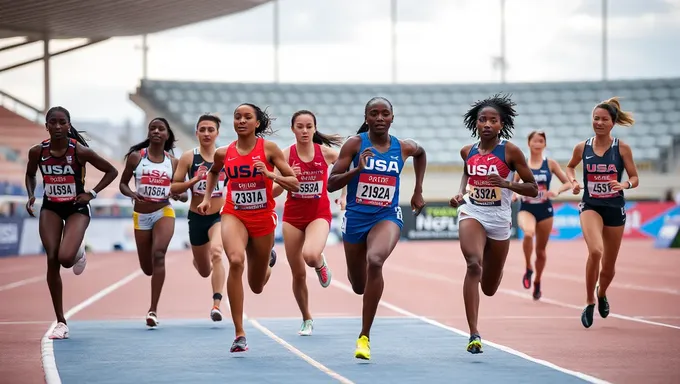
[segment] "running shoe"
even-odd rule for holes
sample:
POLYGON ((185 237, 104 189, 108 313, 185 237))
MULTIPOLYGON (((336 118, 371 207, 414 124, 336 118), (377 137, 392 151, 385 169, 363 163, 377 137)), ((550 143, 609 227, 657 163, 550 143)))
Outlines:
POLYGON ((273 249, 272 249, 270 254, 270 258, 269 267, 273 267, 276 263, 277 259, 277 254, 275 250, 273 249))
POLYGON ((599 313, 602 318, 606 318, 609 314, 610 308, 606 295, 601 297, 600 297, 598 293, 599 291, 599 286, 600 285, 596 286, 597 308, 599 313))
POLYGON ((313 320, 309 319, 311 320, 304 320, 302 324, 300 329, 298 332, 299 335, 304 336, 309 336, 312 334, 313 330, 313 320))
POLYGON ((467 345, 467 351, 473 354, 483 353, 482 347, 482 343, 481 338, 479 334, 472 334, 469 339, 469 343, 467 345))
POLYGON ((330 269, 327 264, 325 257, 322 252, 321 257, 322 255, 323 265, 319 268, 315 268, 319 281, 322 287, 325 288, 329 286, 331 282, 332 274, 330 269))
POLYGON ((239 352, 244 352, 248 350, 248 347, 247 342, 245 336, 238 336, 234 340, 230 349, 231 354, 232 353, 239 352))
POLYGON ((370 360, 370 342, 368 337, 362 334, 358 339, 356 343, 355 358, 366 360, 370 360))
POLYGON ((533 295, 532 295, 534 300, 538 300, 541 298, 542 294, 541 287, 540 288, 541 284, 540 282, 534 282, 534 286, 533 295))
POLYGON ((83 242, 77 252, 75 259, 75 262, 72 268, 74 274, 77 275, 81 275, 84 270, 86 266, 87 262, 85 249, 85 245, 83 242))
POLYGON ((49 339, 68 339, 69 337, 69 330, 68 326, 64 323, 62 322, 58 322, 56 326, 52 332, 49 337, 49 339))
POLYGON ((151 328, 158 326, 159 322, 156 313, 152 311, 149 311, 146 317, 146 323, 148 327, 153 327, 151 328))
POLYGON ((223 317, 221 312, 218 306, 213 306, 213 307, 210 312, 210 318, 213 320, 211 321, 217 322, 222 321, 223 317))
POLYGON ((595 304, 588 304, 584 309, 581 316, 581 320, 582 324, 585 328, 589 328, 592 326, 593 322, 593 316, 595 304))
POLYGON ((524 273, 522 282, 525 289, 530 289, 531 285, 531 279, 533 272, 533 270, 527 268, 525 274, 524 273))

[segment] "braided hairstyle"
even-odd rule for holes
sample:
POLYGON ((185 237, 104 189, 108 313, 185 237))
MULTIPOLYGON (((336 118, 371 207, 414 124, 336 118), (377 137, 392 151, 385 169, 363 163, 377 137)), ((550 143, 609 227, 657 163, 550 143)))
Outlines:
MULTIPOLYGON (((160 121, 164 123, 168 132, 168 138, 164 144, 164 151, 174 155, 175 142, 177 141, 168 121, 162 117, 156 117, 149 122, 149 127, 153 121, 160 121)), ((130 147, 124 158, 127 158, 131 154, 144 148, 147 148, 150 144, 150 140, 148 137, 143 141, 130 147)))
POLYGON ((80 144, 86 147, 89 147, 84 136, 81 135, 80 132, 75 129, 71 122, 71 116, 69 111, 65 108, 61 106, 56 106, 49 109, 46 114, 46 121, 49 121, 52 115, 56 112, 60 112, 64 114, 68 123, 70 127, 68 131, 67 137, 73 139, 77 140, 80 144))
MULTIPOLYGON (((379 102, 386 103, 389 107, 391 112, 392 111, 393 113, 393 107, 390 101, 383 97, 374 97, 370 99, 367 103, 365 107, 365 112, 372 105, 379 102)), ((369 127, 365 120, 364 122, 361 126, 357 132, 357 134, 364 133, 362 132, 367 132, 369 129, 369 127)))
POLYGON ((471 131, 471 137, 478 138, 479 136, 477 129, 477 122, 480 111, 486 107, 492 107, 499 113, 501 120, 502 127, 499 133, 500 138, 511 139, 514 128, 514 118, 517 114, 514 108, 517 105, 511 100, 509 95, 496 94, 489 98, 475 102, 467 112, 463 115, 466 128, 471 131))
POLYGON ((271 122, 276 119, 268 115, 265 108, 263 111, 260 107, 251 103, 243 103, 238 106, 246 105, 254 109, 256 115, 256 119, 260 124, 255 130, 255 136, 259 137, 263 137, 267 135, 273 135, 274 131, 271 126, 271 122))
POLYGON ((338 135, 331 135, 322 133, 316 128, 317 124, 316 116, 311 111, 307 110, 299 110, 292 115, 291 126, 294 126, 297 118, 302 115, 308 115, 312 117, 315 129, 312 139, 313 142, 320 145, 325 145, 329 147, 334 146, 339 146, 343 143, 343 138, 338 135))

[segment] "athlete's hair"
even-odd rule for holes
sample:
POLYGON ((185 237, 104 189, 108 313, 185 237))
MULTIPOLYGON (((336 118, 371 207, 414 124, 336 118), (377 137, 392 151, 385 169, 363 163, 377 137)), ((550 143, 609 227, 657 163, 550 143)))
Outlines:
MULTIPOLYGON (((374 97, 370 99, 367 103, 365 107, 365 112, 367 111, 370 106, 379 102, 382 102, 387 104, 392 112, 393 112, 393 107, 390 101, 383 97, 374 97)), ((361 126, 357 132, 357 134, 358 134, 369 131, 369 127, 365 120, 364 119, 364 123, 361 126)))
MULTIPOLYGON (((161 121, 165 125, 168 132, 168 138, 164 144, 164 151, 168 152, 174 155, 173 149, 176 141, 174 133, 171 128, 169 122, 165 118, 161 117, 156 117, 149 122, 149 127, 155 120, 161 121)), ((148 147, 150 144, 150 139, 148 138, 141 142, 130 147, 124 158, 126 158, 132 153, 148 147)))
POLYGON ((546 135, 544 131, 532 131, 528 136, 528 142, 530 142, 535 135, 538 135, 542 137, 546 143, 547 145, 547 139, 546 135))
POLYGON ((245 105, 249 106, 255 110, 256 116, 256 120, 261 124, 256 129, 254 134, 258 137, 263 137, 266 135, 270 135, 274 133, 274 131, 271 126, 271 122, 276 119, 268 115, 266 108, 263 110, 255 104, 249 103, 242 103, 238 107, 245 105))
POLYGON ((478 137, 478 133, 476 128, 478 116, 481 110, 486 107, 492 107, 499 113, 501 120, 502 127, 499 134, 499 138, 511 139, 514 128, 514 118, 517 114, 514 108, 517 104, 511 100, 509 95, 495 94, 493 97, 478 101, 472 104, 470 109, 464 114, 464 123, 467 129, 471 131, 471 135, 474 139, 478 137))
POLYGON ((598 104, 595 108, 600 108, 606 110, 610 114, 612 121, 616 124, 623 126, 632 126, 635 122, 632 112, 622 110, 619 100, 619 97, 613 97, 598 104))
POLYGON ((299 116, 304 115, 308 115, 312 117, 315 128, 315 131, 312 138, 312 141, 320 145, 325 145, 329 147, 334 146, 340 146, 343 141, 343 137, 339 135, 334 135, 324 134, 319 131, 317 127, 317 123, 316 116, 311 111, 307 110, 299 110, 293 114, 291 120, 291 126, 294 126, 296 120, 299 116))
POLYGON ((49 109, 46 114, 46 120, 49 121, 53 113, 58 112, 62 112, 66 117, 66 119, 70 126, 67 137, 77 140, 80 144, 84 146, 89 147, 87 143, 85 138, 80 134, 80 132, 75 129, 71 122, 71 117, 69 111, 63 107, 59 106, 56 106, 49 109))
POLYGON ((216 124, 216 128, 219 130, 221 124, 221 120, 219 116, 209 113, 205 113, 199 117, 197 122, 196 125, 196 129, 198 129, 199 124, 203 121, 211 121, 215 123, 216 124))

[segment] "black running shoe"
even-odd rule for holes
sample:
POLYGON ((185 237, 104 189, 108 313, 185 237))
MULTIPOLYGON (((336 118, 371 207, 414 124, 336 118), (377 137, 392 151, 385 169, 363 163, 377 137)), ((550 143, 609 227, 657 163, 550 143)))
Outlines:
POLYGON ((538 300, 541 298, 542 294, 541 287, 540 289, 541 283, 539 282, 534 282, 533 298, 534 300, 538 300))
POLYGON ((230 351, 231 353, 238 352, 244 352, 248 350, 248 347, 245 336, 238 336, 234 341, 231 346, 230 351))
POLYGON ((599 291, 599 285, 596 289, 597 302, 598 311, 600 315, 602 318, 606 318, 609 314, 610 308, 606 295, 600 298, 597 294, 599 291))
POLYGON ((593 322, 593 317, 595 304, 588 304, 584 309, 582 313, 581 318, 582 325, 586 328, 588 328, 592 326, 593 322))
POLYGON ((526 271, 524 275, 523 274, 523 278, 522 282, 525 289, 530 289, 531 285, 531 279, 533 272, 531 269, 526 269, 526 271))
POLYGON ((271 251, 270 258, 269 267, 273 267, 276 263, 277 259, 277 255, 275 250, 273 248, 271 251))

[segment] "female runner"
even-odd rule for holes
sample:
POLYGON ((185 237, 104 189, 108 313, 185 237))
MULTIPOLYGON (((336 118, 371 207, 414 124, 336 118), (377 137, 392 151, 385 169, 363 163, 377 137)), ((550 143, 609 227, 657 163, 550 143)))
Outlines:
POLYGON ((47 281, 56 317, 56 325, 48 338, 53 339, 68 339, 69 331, 63 310, 63 292, 60 267, 73 269, 74 274, 79 275, 84 271, 87 262, 82 240, 90 222, 90 210, 89 203, 102 190, 116 179, 118 172, 113 165, 89 148, 85 140, 72 125, 69 111, 62 107, 58 106, 48 110, 45 125, 50 138, 34 146, 29 150, 25 181, 28 197, 26 208, 29 215, 35 217, 33 207, 35 200, 36 174, 39 167, 42 175, 44 194, 39 217, 39 234, 47 256, 47 281), (98 184, 85 193, 85 175, 87 162, 105 174, 98 184))
POLYGON ((460 246, 467 264, 467 268, 463 286, 463 295, 470 334, 467 351, 474 354, 482 352, 481 338, 477 329, 479 302, 479 285, 486 296, 493 296, 500 285, 509 248, 512 223, 511 214, 512 193, 534 197, 538 196, 538 188, 531 171, 527 165, 524 155, 517 146, 507 141, 511 137, 514 129, 515 105, 507 96, 496 95, 490 98, 476 102, 464 116, 465 125, 479 141, 473 144, 465 145, 460 152, 462 158, 466 165, 458 194, 450 200, 450 206, 459 207, 459 228, 460 246), (515 170, 524 183, 512 182, 515 170), (465 194, 468 184, 470 189, 469 194, 465 194))
POLYGON ((426 168, 426 151, 413 140, 401 140, 388 133, 394 118, 392 105, 386 98, 374 97, 365 105, 365 119, 356 136, 349 138, 341 147, 339 157, 332 169, 327 188, 330 193, 347 186, 348 196, 345 214, 342 224, 343 241, 349 279, 355 293, 363 295, 362 328, 356 343, 355 358, 370 360, 370 331, 384 287, 382 267, 399 240, 403 223, 402 211, 399 205, 400 176, 405 160, 413 156, 416 179, 415 187, 411 202, 412 211, 417 215, 425 205, 422 195, 422 184, 426 168))
MULTIPOLYGON (((298 333, 303 336, 311 335, 313 328, 313 321, 309 308, 305 265, 314 268, 322 287, 326 288, 330 285, 332 274, 322 253, 330 231, 330 224, 332 219, 330 201, 326 189, 329 164, 334 164, 338 157, 338 151, 329 148, 333 145, 338 146, 342 145, 343 137, 336 135, 324 135, 316 129, 316 117, 311 111, 301 110, 294 113, 291 122, 291 128, 296 138, 296 143, 283 150, 284 157, 295 173, 300 183, 300 191, 296 193, 288 192, 283 212, 283 236, 286 253, 293 277, 293 292, 303 317, 303 322, 298 333)), ((273 194, 275 198, 283 192, 283 188, 276 183, 273 188, 273 194)), ((346 196, 346 189, 343 187, 342 201, 346 196)))
POLYGON ((223 168, 219 173, 215 188, 211 191, 212 209, 204 215, 197 212, 197 208, 206 193, 206 183, 207 171, 211 167, 216 148, 215 143, 219 133, 221 119, 213 115, 206 114, 199 117, 196 128, 196 135, 199 140, 199 146, 182 154, 171 186, 171 193, 179 194, 191 188, 192 194, 190 209, 188 215, 189 237, 194 258, 193 262, 194 266, 200 275, 205 278, 211 276, 213 302, 210 316, 213 321, 221 321, 223 317, 220 308, 225 281, 225 268, 222 262, 222 254, 223 250, 219 224, 220 220, 220 212, 224 199, 224 190, 226 183, 226 173, 223 168), (189 181, 184 181, 188 173, 189 181))
POLYGON ((157 308, 165 278, 165 257, 168 246, 174 233, 175 213, 169 200, 170 198, 184 202, 188 200, 187 193, 173 194, 170 190, 172 178, 179 161, 171 155, 175 140, 175 136, 166 119, 158 117, 150 121, 148 128, 148 138, 142 142, 132 146, 126 155, 125 167, 121 176, 119 188, 121 193, 133 199, 133 218, 135 239, 140 266, 144 273, 151 277, 151 303, 146 318, 146 326, 153 327, 158 326, 157 308), (132 191, 128 184, 134 174, 136 190, 132 191))
POLYGON ((607 289, 614 278, 616 262, 625 227, 626 213, 623 189, 630 189, 639 186, 638 174, 631 147, 610 135, 614 125, 631 126, 635 123, 632 114, 622 110, 618 98, 614 97, 599 104, 594 109, 592 115, 592 125, 596 135, 575 145, 572 158, 568 164, 566 172, 573 185, 573 194, 578 195, 583 188, 584 193, 579 208, 582 232, 589 252, 586 268, 586 296, 587 304, 581 315, 582 325, 586 328, 592 326, 596 295, 600 317, 605 318, 609 315, 610 307, 606 294, 607 289), (583 187, 577 181, 575 175, 575 167, 583 160, 583 187), (621 181, 624 168, 629 180, 621 181))
MULTIPOLYGON (((536 237, 536 275, 534 281, 533 299, 538 300, 541 296, 541 277, 546 264, 546 248, 553 226, 553 208, 551 199, 568 190, 574 188, 557 161, 544 157, 543 153, 546 146, 546 134, 541 131, 532 131, 528 137, 528 143, 530 150, 530 156, 528 163, 538 187, 538 196, 534 198, 521 195, 521 203, 517 218, 519 226, 523 232, 523 248, 526 265, 526 271, 523 277, 523 285, 526 290, 531 288, 531 278, 534 270, 532 267, 531 258, 534 246, 534 233, 536 237), (557 176, 563 184, 557 192, 550 190, 550 185, 553 174, 557 176)), ((514 181, 520 182, 519 174, 515 174, 514 181)), ((518 194, 513 194, 513 201, 517 198, 518 194)))
MULTIPOLYGON (((278 220, 275 210, 275 203, 272 193, 274 180, 286 190, 295 192, 299 191, 299 183, 292 170, 287 164, 280 148, 273 142, 263 139, 262 135, 271 133, 269 116, 257 106, 249 103, 243 103, 235 109, 233 122, 238 138, 227 147, 221 147, 215 152, 213 164, 209 171, 206 184, 206 190, 213 190, 222 169, 226 170, 228 179, 226 200, 221 212, 221 231, 223 244, 229 263, 229 270, 227 280, 227 291, 236 336, 230 350, 232 352, 242 352, 248 350, 243 323, 243 309, 244 295, 242 281, 246 257, 248 258, 248 282, 252 291, 257 294, 261 293, 271 274, 271 268, 276 260, 276 254, 272 252, 278 220), (280 171, 282 176, 274 174, 274 166, 280 171)), ((212 200, 207 194, 197 208, 199 214, 206 214, 211 210, 212 200)))

